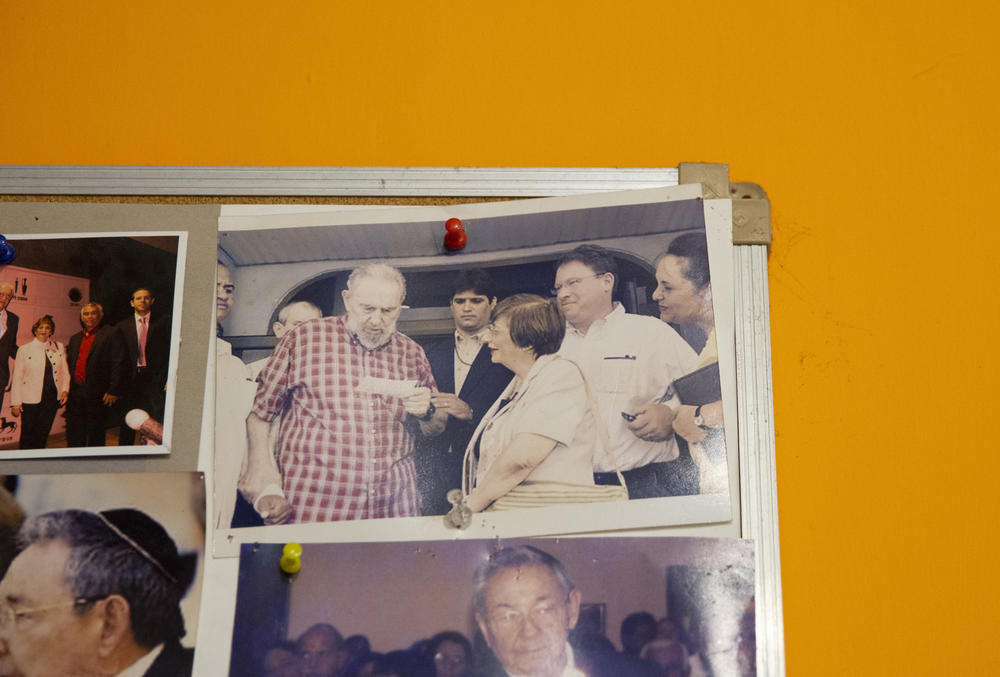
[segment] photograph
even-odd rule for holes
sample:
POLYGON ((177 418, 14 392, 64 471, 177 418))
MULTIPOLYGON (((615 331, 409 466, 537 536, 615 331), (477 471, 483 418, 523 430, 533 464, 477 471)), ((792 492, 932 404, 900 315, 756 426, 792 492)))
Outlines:
POLYGON ((302 545, 299 572, 289 576, 279 568, 284 544, 243 544, 241 553, 229 675, 242 677, 394 675, 398 677, 561 677, 565 675, 596 677, 722 677, 756 675, 753 542, 741 539, 596 537, 578 538, 315 544, 302 545))
POLYGON ((40 475, 0 475, 0 677, 50 677, 54 675, 128 675, 138 677, 185 677, 191 675, 201 600, 205 536, 205 484, 201 473, 40 475))
POLYGON ((15 254, 10 264, 0 266, 0 382, 4 399, 0 411, 0 460, 89 456, 169 454, 173 399, 172 384, 180 333, 180 305, 185 255, 186 233, 146 233, 129 236, 97 234, 19 237, 8 240, 15 254))
POLYGON ((733 368, 732 337, 731 249, 709 236, 730 226, 725 216, 707 210, 698 185, 583 196, 418 208, 233 215, 220 217, 216 312, 217 321, 214 510, 217 551, 232 553, 239 541, 273 539, 280 525, 296 525, 311 538, 454 538, 456 530, 509 537, 727 521, 731 518, 730 482, 735 470, 735 435, 725 435, 733 368))

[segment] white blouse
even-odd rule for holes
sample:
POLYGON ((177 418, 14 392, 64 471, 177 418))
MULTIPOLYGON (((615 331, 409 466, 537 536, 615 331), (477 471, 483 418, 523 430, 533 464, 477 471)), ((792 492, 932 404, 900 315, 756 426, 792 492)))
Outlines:
MULTIPOLYGON (((521 385, 516 377, 485 416, 481 425, 480 457, 476 473, 476 483, 480 484, 517 434, 532 433, 552 439, 558 444, 530 473, 524 481, 552 481, 593 486, 593 457, 597 434, 581 371, 573 362, 555 355, 538 357, 521 385), (507 398, 512 400, 501 408, 498 403, 507 398)), ((475 434, 466 453, 471 454, 477 438, 475 434)))

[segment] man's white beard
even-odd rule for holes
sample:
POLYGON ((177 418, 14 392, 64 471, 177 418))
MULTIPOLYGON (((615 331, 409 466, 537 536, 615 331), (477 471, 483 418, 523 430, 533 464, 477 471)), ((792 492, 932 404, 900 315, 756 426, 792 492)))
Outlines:
POLYGON ((385 344, 391 337, 395 330, 395 326, 382 330, 367 330, 363 327, 358 330, 357 334, 359 342, 366 348, 371 350, 379 347, 385 344))

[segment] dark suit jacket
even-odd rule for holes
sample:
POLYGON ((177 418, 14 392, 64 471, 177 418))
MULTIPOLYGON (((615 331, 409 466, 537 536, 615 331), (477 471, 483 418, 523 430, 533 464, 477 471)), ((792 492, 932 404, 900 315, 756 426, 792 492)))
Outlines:
POLYGON ((183 648, 178 641, 166 642, 163 650, 148 670, 144 673, 144 677, 191 677, 193 663, 194 649, 183 648))
MULTIPOLYGON (((127 366, 122 343, 116 339, 116 329, 107 325, 98 327, 87 359, 85 377, 88 399, 93 403, 99 403, 105 392, 120 397, 127 366)), ((73 376, 76 366, 84 333, 80 331, 71 337, 67 348, 67 359, 71 377, 73 376)), ((71 391, 76 384, 71 381, 71 391)))
POLYGON ((0 339, 0 396, 6 388, 9 382, 10 374, 10 365, 9 360, 16 357, 17 349, 17 335, 19 323, 19 317, 7 309, 7 330, 0 339))
MULTIPOLYGON (((457 395, 473 409, 473 418, 468 422, 449 417, 446 428, 441 435, 422 441, 417 450, 418 478, 422 493, 424 514, 445 514, 451 507, 443 496, 447 490, 461 487, 461 471, 463 455, 473 433, 485 413, 510 382, 514 374, 504 366, 491 362, 489 349, 483 346, 474 360, 461 391, 457 395)), ((455 393, 454 369, 455 339, 453 334, 428 348, 426 352, 439 392, 455 393)))
MULTIPOLYGON (((170 342, 170 316, 159 316, 151 312, 146 347, 146 363, 153 374, 153 381, 158 387, 162 388, 166 381, 170 342)), ((135 324, 135 318, 132 314, 115 325, 127 356, 127 374, 131 374, 135 367, 138 357, 138 337, 135 324)))

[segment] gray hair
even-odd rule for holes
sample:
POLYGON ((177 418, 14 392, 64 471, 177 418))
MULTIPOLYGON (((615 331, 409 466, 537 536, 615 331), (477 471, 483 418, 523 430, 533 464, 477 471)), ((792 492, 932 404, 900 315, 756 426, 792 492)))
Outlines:
MULTIPOLYGON (((180 608, 180 601, 193 577, 193 563, 180 556, 172 539, 159 523, 136 509, 108 510, 99 514, 79 510, 68 510, 45 513, 28 521, 18 534, 21 548, 48 541, 64 541, 71 547, 63 577, 74 598, 96 601, 112 594, 121 595, 129 604, 133 638, 140 646, 148 647, 178 639, 185 634, 184 620, 180 608)), ((76 613, 83 616, 90 604, 76 606, 76 613)))
POLYGON ((7 289, 12 296, 14 292, 14 287, 12 283, 3 280, 0 284, 0 290, 7 289))
POLYGON ((97 309, 101 318, 103 319, 104 313, 103 309, 102 304, 92 301, 83 305, 80 310, 80 325, 84 327, 82 315, 84 310, 89 307, 93 307, 97 309))
POLYGON ((406 296, 406 283, 404 277, 400 271, 393 267, 386 264, 378 263, 373 263, 360 266, 352 271, 347 280, 347 287, 350 291, 356 283, 362 279, 373 278, 394 282, 399 286, 400 292, 400 302, 402 303, 406 296))
POLYGON ((314 304, 308 301, 295 301, 285 305, 280 309, 276 320, 283 325, 287 322, 290 313, 292 308, 304 306, 310 310, 315 312, 318 316, 322 317, 322 312, 320 308, 314 304))
POLYGON ((543 565, 549 568, 563 592, 568 596, 576 587, 564 565, 558 559, 543 551, 530 545, 519 545, 501 549, 478 566, 473 577, 473 605, 476 612, 484 615, 486 611, 486 587, 490 579, 504 570, 543 565))

